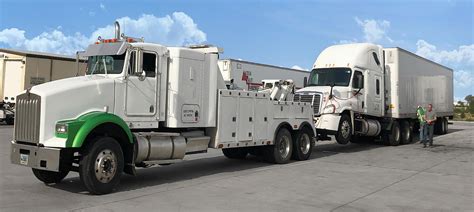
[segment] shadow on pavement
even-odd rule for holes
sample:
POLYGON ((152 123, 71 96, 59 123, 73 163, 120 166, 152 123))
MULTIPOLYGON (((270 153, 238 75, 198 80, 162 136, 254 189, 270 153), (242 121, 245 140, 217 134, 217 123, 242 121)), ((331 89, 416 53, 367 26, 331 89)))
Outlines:
MULTIPOLYGON (((148 187, 160 185, 176 183, 189 180, 199 180, 199 178, 218 174, 244 171, 258 168, 278 165, 266 163, 261 156, 250 156, 244 160, 228 159, 223 156, 218 156, 214 157, 197 159, 182 162, 167 166, 162 166, 143 169, 137 169, 137 176, 122 175, 121 182, 115 193, 141 189, 148 187)), ((386 147, 379 141, 374 142, 366 141, 362 141, 356 144, 352 143, 345 145, 340 145, 332 141, 324 141, 317 143, 309 160, 321 158, 343 153, 351 153, 386 147)), ((66 178, 62 183, 49 186, 74 193, 88 193, 82 185, 80 181, 79 177, 66 178)), ((419 143, 416 134, 412 143, 419 143)), ((460 130, 449 129, 449 134, 460 130)), ((436 144, 435 147, 440 147, 444 145, 436 144)), ((290 163, 297 163, 295 160, 290 163)), ((225 178, 225 176, 218 178, 220 179, 225 178)))

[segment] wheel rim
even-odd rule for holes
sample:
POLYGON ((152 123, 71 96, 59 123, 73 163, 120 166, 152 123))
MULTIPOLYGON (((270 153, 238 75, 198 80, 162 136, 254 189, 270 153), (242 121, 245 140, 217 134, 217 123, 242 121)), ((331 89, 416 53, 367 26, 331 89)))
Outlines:
POLYGON ((348 121, 343 121, 341 127, 341 133, 344 138, 348 138, 348 137, 350 133, 350 125, 348 121))
POLYGON ((305 133, 306 134, 303 134, 300 138, 299 142, 300 146, 300 149, 303 154, 307 154, 310 150, 311 144, 309 135, 305 133))
POLYGON ((111 150, 107 149, 102 151, 98 154, 98 155, 95 161, 95 175, 98 181, 102 183, 107 183, 111 181, 115 175, 115 174, 117 170, 117 158, 115 154, 111 150))
POLYGON ((286 136, 282 136, 280 139, 279 145, 278 148, 280 155, 282 158, 286 158, 289 154, 290 150, 290 139, 286 136))

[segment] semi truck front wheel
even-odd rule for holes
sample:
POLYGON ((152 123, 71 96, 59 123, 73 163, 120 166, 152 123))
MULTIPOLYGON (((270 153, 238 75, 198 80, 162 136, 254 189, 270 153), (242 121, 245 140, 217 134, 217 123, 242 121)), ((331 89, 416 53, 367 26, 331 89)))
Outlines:
POLYGON ((97 137, 91 141, 84 151, 79 166, 79 172, 81 180, 88 191, 93 194, 104 194, 109 193, 119 184, 121 175, 124 168, 124 157, 120 145, 114 138, 108 137, 97 137))
POLYGON ((344 144, 342 145, 348 144, 351 138, 352 134, 352 126, 350 117, 346 114, 342 114, 340 120, 338 128, 336 135, 336 141, 340 144, 344 144))

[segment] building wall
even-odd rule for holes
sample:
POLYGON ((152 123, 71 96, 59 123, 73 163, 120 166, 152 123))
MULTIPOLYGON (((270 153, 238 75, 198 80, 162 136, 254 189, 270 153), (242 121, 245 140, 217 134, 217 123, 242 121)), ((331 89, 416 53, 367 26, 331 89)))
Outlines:
MULTIPOLYGON (((5 70, 6 62, 8 62, 10 60, 14 60, 25 61, 26 58, 22 55, 10 54, 11 53, 0 52, 0 101, 4 99, 4 93, 5 75, 5 70)), ((17 70, 21 72, 24 70, 17 70)), ((24 68, 24 67, 25 66, 21 67, 24 68)))

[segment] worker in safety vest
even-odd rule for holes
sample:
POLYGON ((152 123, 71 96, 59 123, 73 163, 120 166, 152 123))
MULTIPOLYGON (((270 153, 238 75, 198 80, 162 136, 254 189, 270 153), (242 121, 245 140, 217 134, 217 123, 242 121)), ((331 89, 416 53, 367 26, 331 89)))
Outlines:
POLYGON ((417 110, 417 115, 420 127, 419 131, 420 131, 419 137, 420 143, 423 143, 425 147, 426 146, 427 134, 426 117, 426 112, 424 108, 422 106, 418 105, 417 110))

